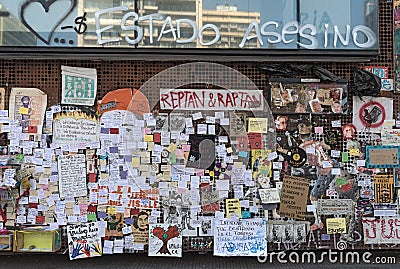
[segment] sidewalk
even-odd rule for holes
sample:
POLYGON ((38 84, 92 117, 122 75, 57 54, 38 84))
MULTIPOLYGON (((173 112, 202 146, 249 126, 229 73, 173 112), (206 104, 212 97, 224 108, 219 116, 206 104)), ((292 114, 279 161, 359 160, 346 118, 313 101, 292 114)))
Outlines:
POLYGON ((147 254, 128 254, 110 255, 94 258, 69 261, 67 254, 63 255, 52 254, 14 255, 8 256, 0 255, 0 269, 56 269, 60 268, 67 269, 88 269, 92 268, 101 269, 111 269, 109 268, 128 269, 156 269, 160 268, 165 269, 178 269, 183 268, 196 269, 200 268, 205 269, 264 269, 277 268, 281 269, 292 268, 300 269, 339 268, 353 269, 358 268, 369 269, 394 268, 399 266, 400 255, 395 253, 379 252, 374 252, 374 256, 396 256, 396 264, 368 264, 362 263, 358 264, 340 263, 330 263, 327 258, 321 263, 312 264, 308 263, 301 263, 297 264, 289 263, 284 264, 278 263, 275 256, 274 263, 259 263, 255 257, 216 257, 211 254, 185 253, 182 258, 170 258, 148 257, 147 254))

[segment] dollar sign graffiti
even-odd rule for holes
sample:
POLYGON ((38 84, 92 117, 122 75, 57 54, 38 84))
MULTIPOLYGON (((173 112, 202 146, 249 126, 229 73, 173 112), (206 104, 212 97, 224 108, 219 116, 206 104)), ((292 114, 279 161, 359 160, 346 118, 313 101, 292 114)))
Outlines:
POLYGON ((84 22, 87 20, 86 17, 87 12, 84 12, 83 16, 80 16, 75 19, 74 23, 78 25, 75 27, 74 28, 75 32, 79 34, 83 34, 87 29, 87 24, 84 22))

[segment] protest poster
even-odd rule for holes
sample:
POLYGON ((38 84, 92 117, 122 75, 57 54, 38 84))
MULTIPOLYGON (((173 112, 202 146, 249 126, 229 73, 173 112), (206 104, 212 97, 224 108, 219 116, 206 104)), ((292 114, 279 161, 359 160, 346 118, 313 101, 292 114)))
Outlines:
POLYGON ((384 217, 380 218, 362 218, 364 244, 398 244, 400 241, 399 237, 400 231, 400 226, 395 224, 400 223, 400 219, 397 217, 384 217))
POLYGON ((227 90, 221 89, 160 89, 160 105, 161 109, 172 110, 208 110, 212 109, 223 110, 254 110, 261 111, 264 109, 264 105, 263 101, 264 99, 262 91, 256 90, 245 90, 247 91, 232 89, 227 90))
POLYGON ((374 176, 374 186, 375 202, 378 203, 393 203, 393 192, 394 178, 393 174, 377 174, 375 175, 374 176))
POLYGON ((67 226, 67 234, 68 242, 69 256, 70 260, 93 257, 102 256, 102 251, 101 238, 99 235, 99 228, 97 222, 88 222, 90 223, 71 224, 67 226))
POLYGON ((97 88, 97 73, 96 69, 61 66, 62 82, 62 94, 61 103, 64 104, 93 106, 96 96, 97 88))
POLYGON ((86 174, 86 169, 85 154, 77 154, 75 155, 62 155, 58 156, 59 188, 60 196, 61 198, 70 197, 79 197, 87 195, 86 174))
POLYGON ((280 210, 279 214, 283 217, 293 218, 301 220, 304 220, 307 206, 307 198, 309 190, 309 179, 305 178, 297 177, 293 176, 285 175, 283 179, 283 184, 281 193, 280 206, 280 210))
POLYGON ((36 88, 12 88, 11 90, 9 102, 9 116, 11 120, 18 120, 22 129, 22 133, 41 134, 43 125, 45 112, 47 104, 47 95, 42 91, 36 88))
POLYGON ((83 112, 73 111, 75 112, 62 112, 58 113, 54 116, 53 123, 53 142, 57 142, 59 145, 66 144, 77 144, 81 143, 88 144, 98 141, 99 137, 99 126, 97 117, 93 115, 89 115, 83 112))
POLYGON ((149 243, 148 256, 176 257, 182 257, 182 240, 181 229, 180 224, 150 224, 149 233, 149 243))
POLYGON ((133 219, 132 229, 132 233, 134 238, 134 243, 144 244, 148 244, 149 232, 149 221, 148 221, 151 211, 142 209, 143 210, 134 210, 133 214, 131 216, 133 219))
POLYGON ((214 219, 214 255, 219 256, 258 256, 263 254, 267 246, 266 237, 266 222, 260 218, 235 220, 234 219, 223 219, 214 219))

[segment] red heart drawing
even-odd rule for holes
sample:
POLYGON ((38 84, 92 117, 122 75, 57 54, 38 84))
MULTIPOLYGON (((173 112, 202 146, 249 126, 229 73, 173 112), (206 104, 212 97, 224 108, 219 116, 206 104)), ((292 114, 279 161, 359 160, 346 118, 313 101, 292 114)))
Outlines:
POLYGON ((22 24, 39 39, 48 45, 55 30, 60 24, 73 10, 77 5, 77 0, 28 0, 22 4, 20 11, 20 16, 22 24), (31 9, 37 10, 37 5, 39 4, 43 10, 39 8, 39 12, 44 12, 40 14, 34 14, 35 18, 40 18, 40 20, 45 20, 49 22, 49 28, 47 32, 41 31, 44 29, 39 29, 39 24, 35 24, 34 20, 30 19, 28 11, 31 9), (65 9, 64 8, 65 12, 60 14, 55 12, 55 9, 52 10, 53 4, 58 4, 62 2, 69 2, 69 7, 65 9))

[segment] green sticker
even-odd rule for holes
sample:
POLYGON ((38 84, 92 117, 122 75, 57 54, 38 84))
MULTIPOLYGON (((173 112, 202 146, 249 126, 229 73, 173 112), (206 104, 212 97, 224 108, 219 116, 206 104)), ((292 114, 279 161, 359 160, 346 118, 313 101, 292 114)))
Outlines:
POLYGON ((346 179, 344 178, 336 178, 336 184, 337 186, 341 186, 346 184, 346 179))
POLYGON ((349 160, 349 156, 348 152, 342 152, 342 162, 348 162, 349 160))
POLYGON ((97 221, 97 218, 95 213, 88 213, 87 216, 87 221, 97 221))

